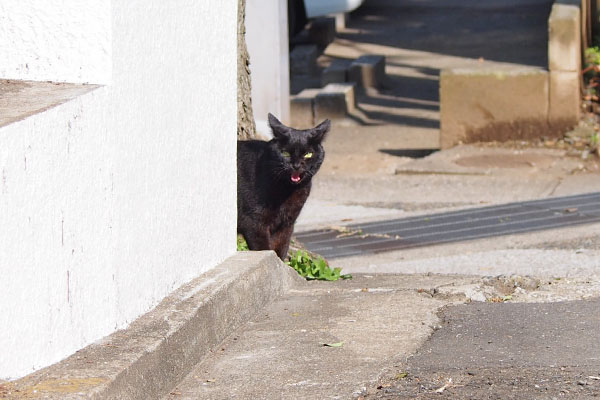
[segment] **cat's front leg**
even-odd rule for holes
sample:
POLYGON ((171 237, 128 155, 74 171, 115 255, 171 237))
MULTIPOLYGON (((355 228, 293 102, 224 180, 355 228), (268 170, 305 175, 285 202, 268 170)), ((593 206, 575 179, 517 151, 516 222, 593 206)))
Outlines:
POLYGON ((268 232, 264 232, 257 230, 250 230, 242 233, 248 245, 249 249, 255 251, 268 250, 272 250, 271 245, 270 247, 271 238, 268 232))
POLYGON ((271 249, 275 251, 279 257, 281 259, 285 261, 288 255, 289 246, 291 238, 293 231, 293 226, 283 228, 278 231, 272 235, 271 240, 271 249))

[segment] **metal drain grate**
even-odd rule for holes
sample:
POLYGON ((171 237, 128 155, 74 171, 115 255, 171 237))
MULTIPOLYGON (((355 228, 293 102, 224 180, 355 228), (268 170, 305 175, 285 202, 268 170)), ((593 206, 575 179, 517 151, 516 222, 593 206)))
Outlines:
POLYGON ((596 222, 600 222, 600 192, 580 195, 559 197, 451 212, 347 226, 347 230, 342 231, 332 229, 308 231, 297 234, 296 238, 310 250, 329 258, 341 257, 394 250, 497 236, 528 232, 596 222))

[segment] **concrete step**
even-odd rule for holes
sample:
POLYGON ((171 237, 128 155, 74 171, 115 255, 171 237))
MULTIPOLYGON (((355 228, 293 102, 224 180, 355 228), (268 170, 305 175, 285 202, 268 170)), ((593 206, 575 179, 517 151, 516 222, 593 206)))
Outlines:
POLYGON ((328 67, 324 69, 321 75, 322 86, 325 86, 330 83, 336 83, 351 82, 356 84, 358 90, 380 89, 384 84, 386 78, 385 71, 385 56, 379 55, 364 55, 354 60, 340 59, 334 59, 328 67))
POLYGON ((305 283, 296 272, 281 262, 273 251, 261 252, 241 252, 231 257, 216 267, 175 291, 167 297, 154 309, 137 319, 126 329, 118 331, 79 351, 61 362, 38 371, 19 380, 0 384, 0 398, 19 399, 116 399, 139 400, 157 399, 168 393, 190 370, 236 329, 253 317, 256 313, 290 288, 295 283, 305 283))
POLYGON ((290 53, 290 71, 291 75, 304 75, 313 76, 317 74, 318 70, 316 60, 320 53, 317 46, 313 44, 296 45, 290 53))
POLYGON ((344 118, 355 110, 356 106, 355 93, 355 85, 352 83, 331 83, 320 89, 305 89, 297 95, 291 97, 291 104, 290 108, 291 118, 291 123, 294 127, 302 129, 314 126, 317 123, 327 118, 332 119, 340 119, 344 118))
POLYGON ((328 67, 324 69, 321 75, 321 83, 323 87, 330 83, 344 83, 348 81, 348 71, 352 62, 352 61, 344 59, 334 59, 328 67))
MULTIPOLYGON (((343 119, 356 110, 356 90, 363 91, 376 90, 382 87, 385 79, 385 57, 378 55, 364 55, 353 61, 345 59, 334 59, 328 67, 321 74, 321 89, 314 88, 314 79, 310 80, 307 74, 292 76, 292 93, 300 86, 306 88, 295 95, 290 98, 291 122, 293 126, 303 128, 314 126, 314 124, 326 118, 333 119, 343 119)), ((297 46, 301 48, 294 54, 294 58, 301 58, 303 54, 314 55, 314 47, 297 46)), ((310 67, 300 65, 308 60, 301 60, 297 66, 297 72, 310 67)))
POLYGON ((333 83, 329 84, 319 91, 315 98, 314 114, 316 122, 327 118, 332 119, 336 119, 345 118, 349 113, 353 112, 356 106, 355 93, 355 85, 350 83, 333 83))
POLYGON ((348 70, 348 81, 356 83, 359 88, 370 89, 377 89, 382 87, 385 79, 385 56, 381 55, 364 55, 353 61, 348 70))

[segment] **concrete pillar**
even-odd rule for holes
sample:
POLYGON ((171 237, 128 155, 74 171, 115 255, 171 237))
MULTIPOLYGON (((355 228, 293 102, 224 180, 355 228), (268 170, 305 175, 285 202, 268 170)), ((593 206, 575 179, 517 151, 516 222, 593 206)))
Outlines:
POLYGON ((575 125, 579 121, 581 108, 580 102, 581 92, 580 86, 581 78, 581 18, 580 1, 563 0, 554 3, 548 22, 549 35, 548 50, 548 64, 550 72, 549 79, 549 109, 548 116, 550 128, 560 130, 566 130, 575 125))

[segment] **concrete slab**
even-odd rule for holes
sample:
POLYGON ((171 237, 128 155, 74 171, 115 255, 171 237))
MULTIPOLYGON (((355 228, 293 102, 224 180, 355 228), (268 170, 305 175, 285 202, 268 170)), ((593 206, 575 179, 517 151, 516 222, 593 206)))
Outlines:
POLYGON ((252 317, 260 309, 287 290, 295 282, 304 282, 292 269, 283 265, 274 252, 241 252, 172 293, 154 309, 136 320, 126 329, 118 331, 83 349, 59 363, 12 382, 4 383, 0 394, 2 398, 19 399, 154 399, 166 394, 198 362, 235 329, 252 317))
MULTIPOLYGON (((479 243, 471 243, 471 250, 465 253, 438 257, 430 257, 426 256, 413 260, 402 260, 402 255, 395 254, 397 261, 386 263, 376 255, 348 260, 343 258, 335 259, 335 263, 349 273, 427 273, 452 274, 458 271, 466 274, 483 276, 512 275, 521 275, 542 277, 573 278, 599 277, 600 262, 598 259, 600 252, 595 250, 581 251, 579 249, 573 250, 510 249, 479 251, 479 243)), ((427 253, 426 249, 421 253, 427 253)))
POLYGON ((372 207, 367 207, 359 205, 345 205, 330 201, 324 201, 315 199, 308 202, 303 209, 294 229, 295 232, 301 232, 307 230, 329 227, 352 222, 376 219, 395 218, 401 217, 405 214, 400 210, 372 207))
POLYGON ((396 168, 395 174, 423 174, 492 175, 513 174, 515 170, 519 170, 526 174, 534 174, 539 173, 560 175, 569 173, 577 169, 581 161, 575 158, 566 157, 566 150, 537 148, 520 149, 508 148, 496 148, 468 145, 460 145, 453 148, 431 154, 423 158, 414 159, 396 168))
MULTIPOLYGON (((498 327, 508 316, 497 318, 486 328, 481 327, 491 316, 476 320, 477 315, 462 319, 448 330, 446 314, 441 322, 436 315, 445 306, 471 302, 466 311, 494 306, 493 301, 501 301, 509 293, 547 291, 552 285, 524 277, 504 277, 484 280, 466 276, 421 275, 356 275, 353 280, 326 283, 314 281, 291 289, 285 297, 273 303, 241 329, 231 334, 211 356, 201 363, 163 399, 219 399, 234 398, 245 399, 268 398, 297 399, 332 398, 356 398, 377 393, 377 388, 399 372, 408 371, 415 375, 438 364, 425 362, 430 359, 441 363, 448 353, 464 347, 431 345, 419 353, 428 358, 414 363, 410 357, 433 331, 434 339, 423 346, 434 343, 437 334, 443 334, 442 342, 458 342, 466 347, 472 342, 472 331, 463 327, 476 325, 480 329, 488 329, 485 335, 477 335, 481 340, 506 334, 507 329, 498 327), (457 331, 466 332, 467 337, 450 338, 457 331), (437 351, 432 355, 426 352, 429 347, 437 351)), ((522 319, 523 312, 529 322, 539 310, 553 309, 554 304, 508 304, 511 324, 518 325, 524 337, 509 348, 524 352, 520 360, 535 359, 530 357, 532 350, 524 348, 529 340, 537 340, 538 346, 544 346, 543 341, 538 340, 540 333, 552 325, 546 320, 550 315, 530 327, 522 319), (520 313, 510 312, 520 306, 520 313)), ((482 349, 474 348, 464 349, 456 360, 445 363, 455 367, 463 361, 468 362, 470 356, 482 349)), ((495 343, 506 353, 512 338, 507 337, 495 343)), ((590 315, 591 306, 575 310, 572 316, 590 315)), ((481 357, 477 364, 494 364, 495 358, 481 357)), ((590 339, 596 335, 592 324, 585 333, 590 339)), ((456 318, 462 315, 461 307, 452 314, 456 318)), ((513 360, 506 357, 504 365, 509 366, 513 360)), ((580 343, 578 349, 587 346, 580 343)))
POLYGON ((198 365, 165 399, 250 399, 265 398, 298 399, 349 398, 362 392, 364 387, 375 383, 382 369, 416 350, 438 323, 435 311, 443 302, 424 293, 432 287, 449 283, 448 279, 443 277, 361 276, 352 280, 329 283, 314 282, 292 289, 285 297, 266 308, 240 331, 235 332, 204 362, 198 365), (337 348, 322 345, 341 343, 337 348))

